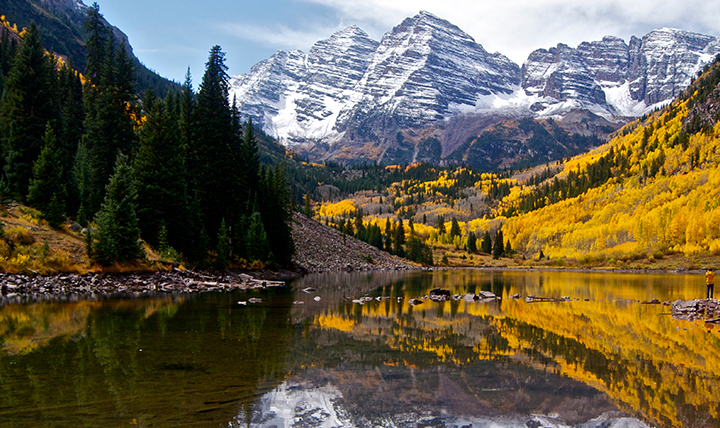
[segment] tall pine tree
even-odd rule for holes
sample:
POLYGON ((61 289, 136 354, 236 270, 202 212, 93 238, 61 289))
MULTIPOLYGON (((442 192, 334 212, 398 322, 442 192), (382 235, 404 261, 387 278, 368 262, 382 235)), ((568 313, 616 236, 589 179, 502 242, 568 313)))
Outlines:
POLYGON ((158 245, 160 229, 164 225, 166 229, 168 243, 173 247, 183 252, 186 248, 183 236, 187 231, 188 208, 185 164, 183 159, 177 123, 170 115, 165 104, 154 96, 151 90, 147 90, 143 105, 146 111, 145 120, 140 135, 140 143, 133 167, 137 185, 138 201, 138 214, 143 239, 152 245, 158 245))
POLYGON ((135 181, 126 155, 118 154, 114 172, 107 186, 104 200, 101 208, 95 217, 97 229, 90 238, 88 251, 93 261, 105 266, 118 262, 141 258, 145 255, 139 242, 140 232, 136 210, 136 192, 135 181))
MULTIPOLYGON (((194 126, 195 131, 193 141, 189 151, 188 168, 194 181, 193 185, 196 190, 201 213, 201 217, 208 236, 217 237, 221 221, 224 218, 231 235, 241 216, 240 201, 240 191, 243 187, 240 160, 240 150, 237 138, 233 131, 233 117, 228 101, 228 81, 227 68, 224 62, 224 54, 219 46, 214 46, 211 50, 197 98, 195 109, 194 126)), ((211 247, 216 247, 216 238, 211 243, 211 247)))
POLYGON ((6 177, 11 190, 18 197, 24 199, 27 194, 32 171, 33 164, 40 154, 43 138, 48 124, 55 129, 58 129, 60 115, 54 57, 46 54, 37 28, 33 22, 24 37, 22 47, 15 60, 6 80, 2 106, 0 108, 0 129, 2 133, 2 145, 5 163, 4 168, 6 177))

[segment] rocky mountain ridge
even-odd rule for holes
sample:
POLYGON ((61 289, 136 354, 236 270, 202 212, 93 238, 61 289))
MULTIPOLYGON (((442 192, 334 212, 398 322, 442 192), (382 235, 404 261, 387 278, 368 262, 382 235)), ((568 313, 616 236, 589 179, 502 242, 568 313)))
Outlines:
POLYGON ((526 117, 562 119, 569 130, 590 135, 602 130, 609 131, 671 100, 689 85, 694 76, 720 52, 719 38, 680 30, 662 28, 628 42, 610 35, 599 41, 582 43, 576 49, 560 43, 557 47, 535 50, 521 67, 499 53, 491 54, 458 27, 427 12, 421 12, 387 32, 380 41, 375 41, 354 25, 314 45, 307 54, 300 51, 280 52, 253 67, 249 73, 233 76, 230 81, 230 92, 242 113, 261 123, 264 130, 284 144, 316 160, 334 159, 349 163, 362 161, 407 162, 432 158, 436 163, 448 158, 470 138, 477 137, 488 127, 506 120, 526 117))

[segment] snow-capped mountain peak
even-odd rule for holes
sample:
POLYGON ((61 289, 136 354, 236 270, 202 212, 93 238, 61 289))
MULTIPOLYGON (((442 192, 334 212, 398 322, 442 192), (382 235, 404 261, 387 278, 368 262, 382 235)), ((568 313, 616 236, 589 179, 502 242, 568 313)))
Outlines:
POLYGON ((313 158, 323 159, 343 153, 344 160, 396 160, 399 144, 404 152, 402 159, 415 160, 420 138, 438 138, 442 147, 442 154, 447 154, 470 136, 497 121, 519 116, 560 117, 577 110, 587 111, 608 121, 620 123, 628 117, 637 117, 674 98, 684 90, 699 70, 720 52, 720 41, 715 37, 669 28, 656 29, 640 39, 635 37, 628 42, 609 35, 598 41, 584 42, 574 48, 564 44, 532 52, 521 68, 500 53, 491 54, 460 28, 428 12, 422 11, 393 28, 378 43, 357 26, 350 26, 316 43, 307 54, 300 51, 278 52, 270 58, 255 65, 248 74, 233 76, 230 82, 231 98, 235 98, 241 113, 259 122, 265 131, 286 145, 313 152, 313 158))

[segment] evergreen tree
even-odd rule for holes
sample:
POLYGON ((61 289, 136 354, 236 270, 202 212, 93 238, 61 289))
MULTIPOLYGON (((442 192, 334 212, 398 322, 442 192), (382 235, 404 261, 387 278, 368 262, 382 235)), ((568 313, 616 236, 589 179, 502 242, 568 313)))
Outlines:
POLYGON ((288 266, 295 251, 291 227, 292 214, 290 208, 289 192, 286 180, 284 164, 281 163, 273 168, 267 168, 259 190, 260 194, 259 200, 262 218, 271 252, 278 263, 288 266))
POLYGON ((265 260, 270 252, 266 231, 263 224, 260 213, 256 211, 250 217, 250 224, 248 230, 247 241, 248 257, 250 261, 265 260))
POLYGON ((405 250, 403 246, 406 240, 405 235, 404 225, 400 219, 399 220, 394 236, 393 245, 394 254, 400 257, 405 257, 405 250))
POLYGON ((98 210, 103 199, 105 187, 109 177, 112 173, 115 160, 119 153, 133 153, 135 144, 135 118, 137 114, 135 107, 135 96, 134 67, 128 56, 123 42, 120 49, 116 52, 113 38, 108 38, 99 77, 87 84, 84 89, 86 116, 84 124, 85 132, 79 145, 75 171, 81 202, 78 218, 81 222, 85 222, 98 210))
POLYGON ((44 144, 40 154, 33 166, 33 177, 30 184, 28 202, 43 213, 43 217, 53 227, 59 227, 65 219, 65 200, 66 194, 63 176, 63 166, 61 162, 61 154, 57 147, 57 140, 52 128, 48 125, 43 140, 44 144))
POLYGON ((251 116, 245 125, 241 150, 241 157, 244 163, 243 168, 244 174, 243 178, 247 193, 245 196, 248 201, 254 201, 258 193, 259 157, 257 143, 251 116))
POLYGON ((76 214, 80 204, 78 187, 73 172, 73 165, 77 152, 79 142, 84 132, 83 124, 85 115, 82 84, 79 74, 70 66, 63 64, 59 73, 59 96, 61 107, 62 125, 59 137, 59 147, 61 163, 63 167, 63 180, 67 188, 67 208, 70 215, 76 214))
POLYGON ((242 202, 253 203, 240 197, 242 186, 244 168, 240 163, 240 150, 236 137, 233 133, 233 119, 228 100, 228 82, 227 68, 224 62, 224 54, 219 46, 214 46, 211 50, 198 95, 195 109, 193 143, 190 147, 189 171, 194 180, 194 186, 197 191, 203 224, 210 236, 217 237, 221 219, 225 218, 228 228, 234 228, 244 210, 240 208, 242 202))
POLYGON ((481 250, 483 253, 490 254, 492 251, 492 242, 491 237, 489 233, 490 232, 486 230, 483 236, 483 238, 481 244, 481 250))
POLYGON ((152 90, 148 90, 143 103, 146 113, 146 118, 140 133, 140 144, 133 166, 137 189, 138 216, 141 227, 141 235, 145 241, 152 245, 158 245, 160 226, 165 225, 167 231, 167 238, 170 245, 184 252, 188 248, 182 238, 188 231, 187 190, 185 166, 180 145, 179 130, 176 123, 169 114, 164 103, 153 96, 152 90))
POLYGON ((95 217, 97 231, 92 234, 88 251, 92 256, 93 261, 106 266, 118 262, 141 258, 145 255, 139 242, 140 234, 136 212, 136 193, 134 177, 126 156, 120 154, 117 159, 114 171, 107 186, 104 201, 100 210, 95 217))
POLYGON ((224 219, 222 219, 221 222, 218 235, 218 242, 216 252, 215 267, 219 269, 225 269, 230 262, 232 255, 232 251, 229 232, 226 226, 224 219))
POLYGON ((471 231, 470 231, 468 235, 467 248, 468 252, 472 254, 476 253, 477 251, 477 238, 475 234, 471 231))
POLYGON ((105 50, 110 36, 109 30, 105 25, 98 3, 95 1, 87 11, 84 26, 87 37, 85 44, 86 56, 86 61, 85 76, 92 81, 97 81, 100 77, 101 70, 105 59, 105 50))
POLYGON ((389 253, 393 252, 392 251, 392 239, 393 235, 392 230, 392 224, 390 218, 386 218, 385 229, 385 251, 389 253))
POLYGON ((508 256, 514 253, 509 239, 506 243, 504 251, 504 253, 507 257, 508 256))
POLYGON ((306 217, 310 218, 314 217, 313 216, 311 205, 311 201, 309 193, 305 193, 305 202, 304 213, 306 217))
POLYGON ((57 76, 55 70, 55 59, 45 53, 37 27, 33 22, 24 37, 22 47, 15 59, 5 83, 5 90, 0 108, 0 129, 2 133, 2 146, 5 157, 4 169, 11 191, 23 200, 28 193, 33 164, 40 154, 43 138, 48 124, 54 129, 58 129, 60 114, 57 89, 57 76))
POLYGON ((494 259, 498 259, 504 255, 504 250, 503 237, 502 230, 498 229, 495 240, 494 245, 492 250, 492 254, 494 259))
POLYGON ((456 218, 454 216, 451 223, 450 235, 451 237, 460 236, 461 234, 461 230, 458 222, 456 218))

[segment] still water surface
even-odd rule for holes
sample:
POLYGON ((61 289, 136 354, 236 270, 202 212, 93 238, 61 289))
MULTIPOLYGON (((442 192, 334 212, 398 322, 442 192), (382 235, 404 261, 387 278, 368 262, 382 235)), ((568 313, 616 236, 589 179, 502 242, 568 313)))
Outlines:
POLYGON ((720 333, 702 323, 672 320, 667 306, 641 303, 655 298, 662 301, 703 297, 705 279, 697 275, 644 275, 596 273, 453 270, 429 272, 341 273, 307 276, 284 288, 261 291, 61 303, 48 302, 0 307, 0 427, 212 427, 225 426, 330 427, 334 426, 439 427, 720 427, 720 333), (423 296, 437 286, 459 294, 491 291, 503 299, 489 302, 457 300, 409 306, 408 299, 423 296), (572 297, 566 302, 527 303, 525 296, 572 297), (376 299, 361 305, 350 301, 366 295, 376 299), (261 303, 238 304, 252 297, 264 299, 261 303))

